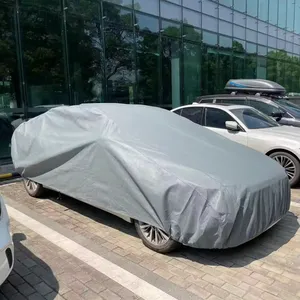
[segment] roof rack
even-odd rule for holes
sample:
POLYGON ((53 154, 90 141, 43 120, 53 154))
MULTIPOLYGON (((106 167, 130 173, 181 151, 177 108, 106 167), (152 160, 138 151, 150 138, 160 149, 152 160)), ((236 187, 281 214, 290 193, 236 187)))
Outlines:
POLYGON ((232 79, 227 82, 227 83, 225 87, 225 90, 230 91, 233 93, 237 94, 239 92, 253 94, 258 96, 263 95, 282 95, 286 94, 286 89, 277 83, 272 81, 260 79, 232 79))

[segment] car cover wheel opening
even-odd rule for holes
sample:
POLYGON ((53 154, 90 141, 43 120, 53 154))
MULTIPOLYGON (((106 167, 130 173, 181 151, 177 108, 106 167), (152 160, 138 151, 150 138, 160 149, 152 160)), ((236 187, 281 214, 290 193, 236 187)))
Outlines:
POLYGON ((180 247, 180 243, 177 242, 173 240, 172 239, 166 232, 156 227, 143 222, 137 221, 135 221, 135 224, 137 232, 139 236, 142 240, 145 246, 146 246, 152 250, 161 253, 168 253, 180 247))
POLYGON ((29 179, 24 179, 24 185, 27 192, 30 196, 35 197, 41 197, 44 193, 45 189, 44 188, 41 184, 35 182, 29 179))
POLYGON ((170 239, 170 237, 162 230, 158 228, 145 223, 140 222, 140 226, 141 230, 142 233, 149 242, 155 245, 163 245, 167 243, 170 239))
POLYGON ((35 192, 36 191, 38 186, 37 183, 34 182, 30 180, 26 179, 25 182, 25 184, 28 190, 32 192, 35 192))
POLYGON ((289 180, 292 187, 298 184, 300 179, 300 164, 298 160, 292 155, 288 153, 282 152, 275 152, 270 155, 270 157, 280 164, 283 168, 284 168, 289 180))

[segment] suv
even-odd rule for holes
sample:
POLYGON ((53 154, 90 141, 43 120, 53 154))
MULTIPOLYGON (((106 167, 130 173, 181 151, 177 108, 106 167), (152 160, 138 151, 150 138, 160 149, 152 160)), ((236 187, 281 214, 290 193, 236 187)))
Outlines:
POLYGON ((207 103, 226 104, 245 105, 253 107, 267 115, 276 119, 280 124, 300 127, 300 107, 293 103, 289 102, 287 98, 284 96, 286 92, 282 86, 274 82, 266 80, 256 79, 242 79, 238 80, 229 80, 224 89, 232 92, 228 94, 209 95, 196 98, 196 103, 207 103))

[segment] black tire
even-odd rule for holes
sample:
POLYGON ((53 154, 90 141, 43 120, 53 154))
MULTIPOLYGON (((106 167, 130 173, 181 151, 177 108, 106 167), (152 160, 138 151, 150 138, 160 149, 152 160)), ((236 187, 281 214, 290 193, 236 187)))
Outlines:
MULTIPOLYGON (((181 244, 175 241, 170 238, 164 242, 160 244, 156 244, 151 242, 150 240, 146 238, 142 230, 141 226, 145 225, 148 226, 150 225, 137 221, 135 221, 135 226, 136 230, 144 245, 150 249, 156 252, 164 254, 169 253, 177 249, 181 246, 181 244)), ((156 228, 152 226, 152 227, 156 229, 156 228)), ((163 233, 166 235, 168 234, 163 233)))
POLYGON ((296 157, 289 153, 284 151, 279 151, 270 154, 269 157, 280 163, 280 161, 279 157, 284 157, 290 160, 294 164, 295 168, 294 176, 291 178, 289 178, 291 187, 294 187, 299 184, 300 178, 300 163, 298 159, 296 157))
POLYGON ((30 196, 37 198, 42 197, 45 193, 45 189, 42 184, 36 183, 28 179, 23 179, 23 181, 25 189, 30 196))

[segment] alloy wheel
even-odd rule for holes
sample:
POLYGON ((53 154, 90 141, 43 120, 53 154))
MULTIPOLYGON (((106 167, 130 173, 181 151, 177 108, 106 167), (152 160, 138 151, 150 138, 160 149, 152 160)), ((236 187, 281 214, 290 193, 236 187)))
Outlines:
POLYGON ((26 189, 27 187, 28 191, 35 192, 38 186, 36 185, 38 184, 30 180, 26 179, 25 181, 26 189))
POLYGON ((295 164, 289 157, 282 155, 277 155, 273 157, 272 158, 276 161, 284 168, 289 179, 290 180, 292 180, 295 176, 296 172, 296 168, 295 164))
POLYGON ((158 228, 151 225, 145 223, 139 222, 139 227, 140 225, 141 232, 146 239, 151 243, 155 245, 163 245, 167 243, 170 239, 170 237, 162 230, 158 228))

